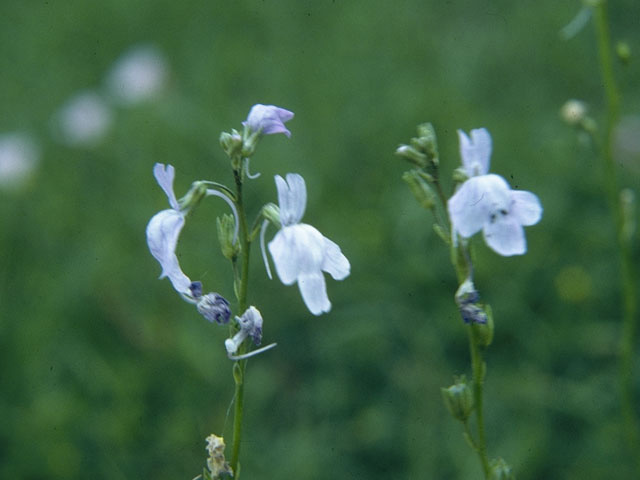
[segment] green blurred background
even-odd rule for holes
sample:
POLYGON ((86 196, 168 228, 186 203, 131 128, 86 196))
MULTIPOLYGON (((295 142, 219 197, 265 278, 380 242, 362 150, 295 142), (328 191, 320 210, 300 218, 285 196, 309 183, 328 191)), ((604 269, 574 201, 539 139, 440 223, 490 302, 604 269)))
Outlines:
MULTIPOLYGON (((224 355, 225 329, 210 325, 177 296, 146 248, 144 229, 152 214, 168 205, 151 172, 154 162, 175 164, 179 197, 196 178, 232 183, 229 167, 217 140, 221 131, 239 127, 254 103, 276 104, 296 112, 290 140, 281 135, 263 139, 251 168, 263 175, 249 184, 249 208, 277 199, 272 175, 298 172, 306 178, 309 196, 305 220, 341 246, 353 269, 344 282, 327 281, 334 310, 318 319, 307 312, 297 289, 266 278, 258 250, 254 249, 249 299, 265 316, 265 342, 278 341, 278 348, 249 362, 241 472, 246 479, 474 479, 482 476, 477 461, 441 402, 440 389, 469 368, 466 334, 452 298, 457 284, 446 250, 432 230, 430 214, 421 210, 400 178, 406 167, 392 152, 412 136, 418 123, 432 121, 437 130, 445 179, 459 163, 456 129, 488 128, 494 139, 492 170, 539 196, 545 209, 541 223, 527 229, 528 253, 523 257, 501 258, 479 242, 475 284, 496 315, 496 337, 487 354, 486 417, 489 455, 505 457, 521 479, 633 479, 631 458, 624 446, 618 405, 616 352, 621 320, 615 243, 602 180, 602 167, 589 146, 558 117, 559 108, 569 97, 587 100, 596 119, 602 119, 603 98, 592 25, 567 42, 558 33, 580 9, 580 2, 303 0, 262 1, 4 1, 0 9, 0 132, 24 131, 34 137, 41 158, 30 178, 18 187, 0 190, 0 477, 28 479, 191 479, 200 472, 205 460, 204 438, 213 431, 230 439, 231 363, 224 355), (89 146, 67 146, 55 133, 55 112, 76 93, 91 88, 103 93, 105 77, 121 54, 139 44, 155 46, 165 56, 170 76, 160 96, 128 107, 109 104, 114 120, 104 139, 89 146)), ((209 202, 199 208, 182 234, 180 253, 185 272, 232 299, 231 269, 218 251, 214 218, 225 210, 222 202, 209 202)), ((639 52, 640 3, 628 0, 610 2, 611 32, 639 52)), ((640 63, 635 59, 619 72, 626 114, 640 114, 640 63)), ((618 157, 623 185, 639 187, 640 157, 618 157)), ((636 393, 640 393, 639 358, 636 354, 636 393)))

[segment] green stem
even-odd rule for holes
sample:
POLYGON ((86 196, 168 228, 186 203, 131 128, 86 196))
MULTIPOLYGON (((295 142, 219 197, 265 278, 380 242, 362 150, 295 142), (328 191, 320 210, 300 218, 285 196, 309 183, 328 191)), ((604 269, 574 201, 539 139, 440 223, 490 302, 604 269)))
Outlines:
MULTIPOLYGON (((250 244, 245 211, 244 210, 242 190, 242 167, 234 171, 236 190, 236 204, 240 224, 241 262, 240 269, 234 268, 234 272, 239 315, 247 309, 248 305, 247 299, 250 244)), ((233 375, 235 383, 234 412, 232 452, 230 465, 234 473, 234 478, 238 479, 238 469, 242 430, 244 391, 244 377, 246 366, 246 360, 240 360, 233 364, 233 375)), ((239 349, 238 354, 244 353, 244 344, 239 349)))
POLYGON ((607 104, 607 112, 605 129, 601 152, 603 157, 608 198, 614 219, 618 246, 620 254, 620 262, 623 302, 623 321, 620 345, 620 381, 623 422, 626 429, 627 440, 637 464, 638 471, 640 474, 640 451, 639 420, 634 408, 632 372, 634 345, 637 328, 636 322, 637 306, 637 282, 633 266, 631 245, 624 231, 624 221, 612 149, 614 129, 618 121, 620 113, 620 95, 615 81, 610 36, 605 1, 601 0, 594 8, 594 16, 599 54, 600 67, 607 104))
POLYGON ((485 365, 483 359, 476 332, 473 328, 473 325, 469 325, 468 328, 470 351, 472 365, 473 379, 474 409, 476 416, 476 420, 477 438, 474 442, 476 451, 482 466, 485 478, 487 478, 489 473, 489 462, 487 453, 483 413, 483 387, 485 371, 485 365))

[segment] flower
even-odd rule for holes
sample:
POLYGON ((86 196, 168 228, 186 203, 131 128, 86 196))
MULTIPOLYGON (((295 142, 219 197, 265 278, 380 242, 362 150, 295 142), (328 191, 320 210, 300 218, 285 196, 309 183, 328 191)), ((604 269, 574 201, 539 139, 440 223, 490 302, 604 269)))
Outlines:
POLYGON ((243 125, 248 128, 253 132, 258 132, 262 134, 269 134, 284 133, 288 138, 292 134, 283 124, 294 117, 294 113, 285 109, 271 105, 256 104, 252 107, 246 120, 243 125))
POLYGON ((499 254, 505 256, 523 254, 527 251, 523 227, 535 224, 541 219, 542 207, 538 198, 535 194, 526 191, 512 190, 504 178, 494 174, 488 174, 491 151, 491 137, 487 130, 483 128, 471 130, 471 139, 463 132, 459 130, 460 148, 464 170, 470 176, 448 201, 448 209, 454 232, 466 238, 482 230, 486 244, 499 254))
POLYGON ((171 207, 154 215, 147 226, 146 232, 147 242, 151 253, 162 266, 162 271, 160 278, 168 277, 176 291, 189 299, 193 296, 191 288, 192 281, 182 272, 175 252, 179 235, 185 223, 185 213, 180 207, 173 190, 173 182, 175 174, 174 166, 156 163, 153 170, 156 180, 167 196, 171 207))
POLYGON ((506 256, 522 254, 526 253, 526 241, 522 227, 535 224, 540 220, 542 213, 542 208, 537 196, 530 192, 525 191, 511 190, 507 182, 500 176, 493 174, 475 176, 467 180, 449 200, 448 205, 449 214, 454 230, 466 239, 482 229, 484 238, 488 246, 501 255, 506 256))
POLYGON ((113 113, 101 95, 92 91, 84 91, 77 94, 67 101, 54 116, 54 132, 61 142, 72 147, 95 147, 102 141, 107 134, 113 122, 113 113))
POLYGON ((350 274, 350 263, 342 253, 338 245, 325 237, 316 229, 309 225, 300 223, 306 207, 306 188, 304 179, 299 174, 286 174, 286 181, 280 176, 275 177, 279 200, 281 229, 267 246, 273 258, 276 270, 281 281, 287 286, 297 282, 304 301, 312 314, 317 315, 330 310, 331 304, 327 296, 325 280, 322 271, 328 272, 335 280, 342 280, 350 274))
POLYGON ((167 83, 169 69, 164 54, 156 47, 152 45, 139 45, 133 47, 121 56, 115 63, 107 76, 106 85, 111 96, 119 103, 126 106, 131 106, 157 97, 167 83))
POLYGON ((0 189, 5 190, 18 190, 27 184, 38 164, 40 159, 40 149, 37 143, 33 137, 25 132, 15 132, 13 133, 4 133, 0 134, 0 189))
POLYGON ((250 306, 243 314, 241 317, 235 317, 240 329, 232 338, 228 338, 225 342, 225 347, 230 357, 233 357, 244 340, 249 336, 252 340, 255 346, 260 346, 262 339, 262 333, 263 319, 260 312, 254 306, 250 306))

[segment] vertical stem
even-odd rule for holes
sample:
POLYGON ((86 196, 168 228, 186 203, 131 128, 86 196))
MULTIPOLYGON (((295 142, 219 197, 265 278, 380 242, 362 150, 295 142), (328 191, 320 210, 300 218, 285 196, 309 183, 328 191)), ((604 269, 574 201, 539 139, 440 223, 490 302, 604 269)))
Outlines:
POLYGON ((615 80, 612 57, 612 50, 605 1, 601 0, 594 9, 600 67, 607 104, 607 112, 602 152, 608 197, 615 224, 618 247, 620 254, 620 261, 623 302, 623 321, 620 345, 620 362, 619 369, 623 422, 626 429, 627 440, 640 473, 640 451, 639 422, 634 407, 632 377, 633 355, 636 332, 637 296, 637 283, 632 261, 632 251, 630 243, 624 232, 624 221, 612 150, 614 128, 619 119, 620 95, 615 80))
POLYGON ((483 386, 485 371, 485 366, 480 348, 478 342, 477 335, 472 325, 468 325, 470 352, 472 365, 473 379, 474 407, 476 418, 477 438, 475 442, 476 449, 482 466, 485 478, 487 478, 489 473, 489 462, 488 460, 484 427, 483 408, 483 386))
MULTIPOLYGON (((242 191, 242 166, 234 171, 236 187, 236 203, 240 225, 241 259, 240 271, 234 268, 238 311, 241 316, 248 306, 247 298, 250 245, 246 217, 244 209, 242 191)), ((230 464, 235 478, 238 479, 238 469, 242 430, 244 391, 244 376, 247 360, 238 360, 233 367, 233 375, 235 383, 235 394, 232 451, 230 464)), ((244 353, 244 344, 239 349, 238 354, 244 353)))

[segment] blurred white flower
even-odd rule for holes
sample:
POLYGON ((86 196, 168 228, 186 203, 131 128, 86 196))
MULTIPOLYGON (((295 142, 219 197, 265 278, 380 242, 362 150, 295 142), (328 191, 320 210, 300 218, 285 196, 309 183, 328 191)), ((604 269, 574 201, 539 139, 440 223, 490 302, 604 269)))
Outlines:
POLYGON ((246 121, 242 124, 247 127, 253 132, 259 132, 266 135, 270 134, 283 133, 288 137, 292 136, 290 132, 283 123, 290 120, 294 117, 294 113, 285 109, 271 105, 256 104, 252 107, 246 121))
POLYGON ((0 188, 6 190, 18 189, 26 183, 32 174, 39 161, 40 154, 39 149, 35 141, 30 135, 20 132, 0 134, 0 188))
POLYGON ((287 174, 286 181, 280 176, 275 177, 279 200, 281 229, 268 246, 279 277, 285 285, 290 285, 297 281, 303 300, 313 315, 319 315, 330 310, 331 304, 328 298, 323 271, 328 272, 335 280, 342 280, 350 274, 350 263, 342 253, 338 245, 325 237, 316 229, 309 225, 300 223, 306 207, 306 187, 303 177, 297 174, 287 174))
POLYGON ((640 168, 640 115, 636 114, 623 116, 618 124, 615 128, 614 135, 614 147, 617 160, 625 167, 629 167, 636 175, 640 168))
POLYGON ((100 95, 93 91, 83 91, 74 96, 66 102, 54 116, 54 126, 57 134, 62 142, 72 147, 93 147, 100 143, 107 133, 113 121, 112 111, 100 95))
POLYGON ((150 45, 139 45, 132 48, 123 54, 114 64, 107 76, 106 85, 109 94, 117 103, 128 106, 153 99, 163 90, 167 82, 169 70, 167 60, 163 54, 157 47, 150 45))
POLYGON ((193 297, 191 280, 182 272, 175 252, 179 236, 185 222, 185 213, 180 208, 173 190, 173 182, 175 174, 174 166, 157 163, 154 167, 154 175, 158 183, 168 197, 171 208, 160 212, 153 216, 148 225, 146 231, 147 241, 150 251, 163 268, 160 278, 168 277, 176 291, 188 299, 193 297))

